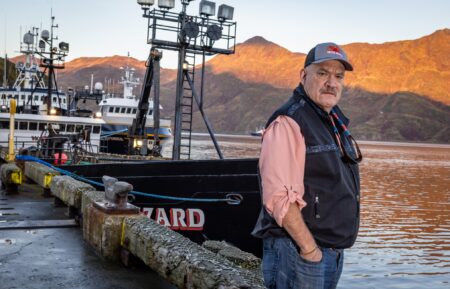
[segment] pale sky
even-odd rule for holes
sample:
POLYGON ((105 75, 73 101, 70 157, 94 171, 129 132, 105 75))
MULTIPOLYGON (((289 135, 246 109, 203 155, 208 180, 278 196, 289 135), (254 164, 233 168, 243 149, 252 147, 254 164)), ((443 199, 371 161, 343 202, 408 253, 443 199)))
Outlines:
MULTIPOLYGON (((450 0, 280 0, 276 1, 262 0, 219 0, 216 5, 227 4, 235 7, 234 19, 237 23, 237 43, 242 42, 254 36, 259 35, 292 51, 305 53, 317 43, 330 41, 342 44, 357 42, 379 43, 418 38, 430 34, 439 29, 450 28, 450 0)), ((8 52, 8 56, 17 56, 21 37, 20 26, 23 34, 33 26, 48 29, 50 25, 50 14, 51 8, 59 26, 59 41, 70 42, 70 50, 68 60, 84 56, 99 56, 126 55, 128 50, 133 57, 142 60, 146 59, 150 46, 146 43, 147 27, 147 20, 142 17, 141 9, 136 0, 0 0, 0 53, 8 52)), ((161 64, 164 67, 175 67, 176 59, 175 55, 165 54, 161 64)), ((195 0, 189 6, 188 14, 197 15, 199 0, 195 0)), ((180 1, 176 0, 176 7, 173 11, 178 12, 181 6, 180 1)))

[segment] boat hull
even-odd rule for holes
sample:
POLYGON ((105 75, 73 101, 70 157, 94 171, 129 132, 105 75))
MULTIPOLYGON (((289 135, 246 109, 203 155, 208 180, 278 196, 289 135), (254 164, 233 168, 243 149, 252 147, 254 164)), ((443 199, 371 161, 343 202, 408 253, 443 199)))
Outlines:
POLYGON ((194 200, 172 200, 136 195, 133 203, 141 208, 141 212, 159 223, 179 232, 194 241, 200 243, 206 240, 224 240, 244 250, 260 256, 262 252, 261 241, 251 236, 251 232, 256 222, 261 205, 257 172, 257 159, 239 159, 235 160, 170 161, 156 161, 136 163, 102 164, 79 166, 67 166, 63 168, 100 183, 103 175, 112 176, 132 184, 134 191, 178 198, 190 198, 194 200), (226 199, 239 200, 238 204, 234 202, 215 201, 203 202, 202 199, 226 199))

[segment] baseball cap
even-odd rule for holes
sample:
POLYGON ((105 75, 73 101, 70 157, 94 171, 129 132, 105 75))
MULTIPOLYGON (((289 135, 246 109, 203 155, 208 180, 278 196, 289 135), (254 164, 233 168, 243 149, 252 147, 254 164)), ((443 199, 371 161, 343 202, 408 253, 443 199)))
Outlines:
POLYGON ((346 53, 335 43, 327 42, 329 43, 324 43, 318 44, 313 48, 309 52, 305 60, 304 68, 313 63, 319 63, 330 60, 337 60, 341 62, 344 66, 345 70, 352 71, 353 67, 348 60, 346 53))

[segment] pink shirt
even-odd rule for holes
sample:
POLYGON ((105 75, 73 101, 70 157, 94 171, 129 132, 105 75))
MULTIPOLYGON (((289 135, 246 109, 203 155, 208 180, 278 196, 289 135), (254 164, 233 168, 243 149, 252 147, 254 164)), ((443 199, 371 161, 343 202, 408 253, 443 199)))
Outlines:
POLYGON ((303 199, 304 191, 304 186, 303 182, 305 161, 306 148, 304 138, 297 123, 292 118, 285 116, 280 116, 275 119, 263 133, 261 151, 259 162, 263 193, 263 204, 271 216, 273 216, 279 226, 282 226, 282 221, 286 214, 291 203, 296 203, 300 210, 307 205, 303 199))

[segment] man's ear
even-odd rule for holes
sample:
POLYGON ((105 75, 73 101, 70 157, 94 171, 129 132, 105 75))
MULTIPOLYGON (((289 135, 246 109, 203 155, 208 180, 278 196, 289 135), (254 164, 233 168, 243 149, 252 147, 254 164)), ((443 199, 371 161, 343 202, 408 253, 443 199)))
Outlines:
POLYGON ((303 85, 306 77, 306 69, 304 68, 303 67, 300 71, 300 81, 303 85))

